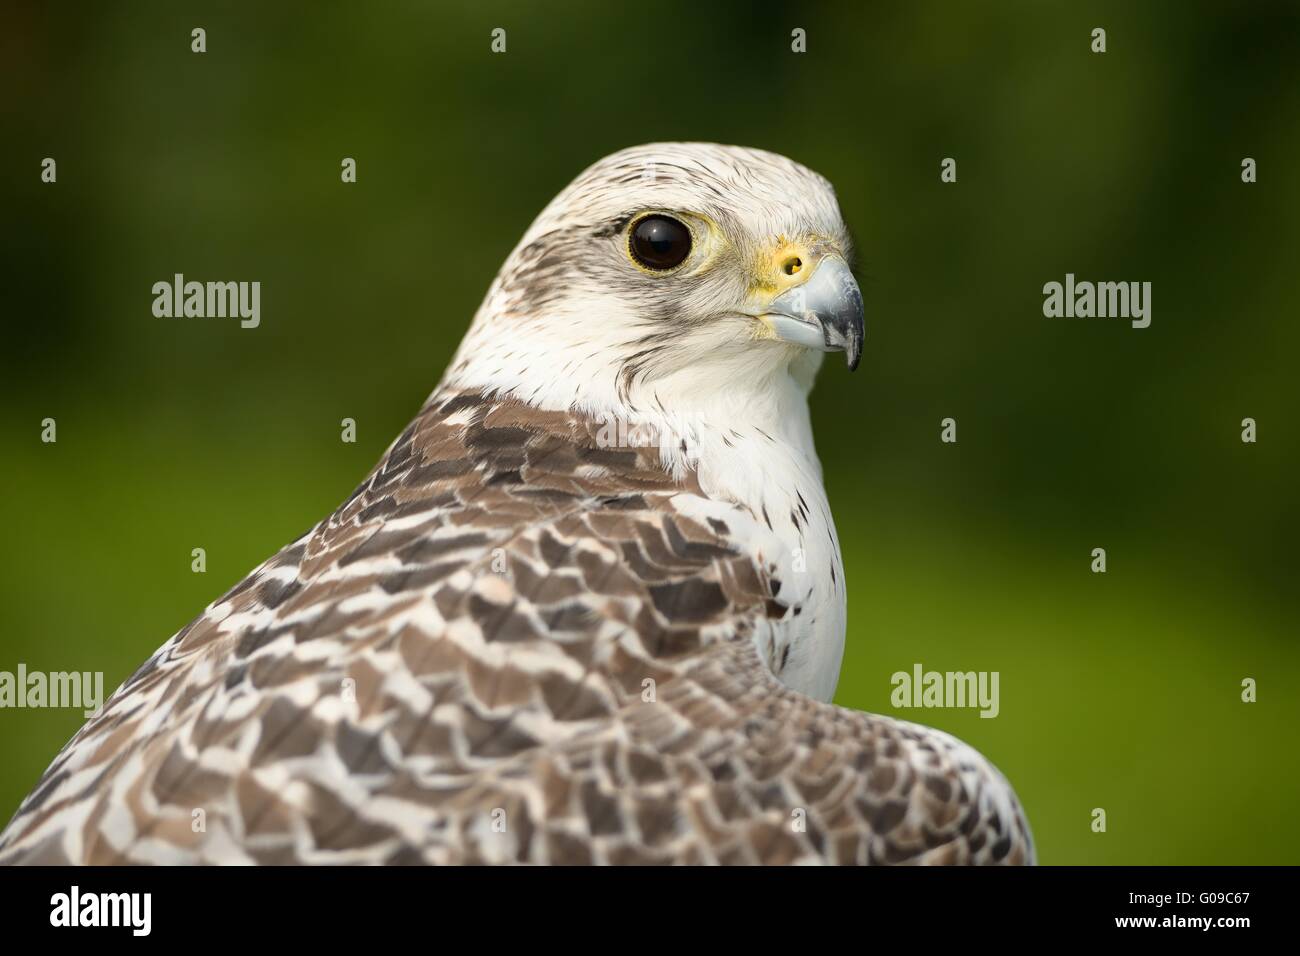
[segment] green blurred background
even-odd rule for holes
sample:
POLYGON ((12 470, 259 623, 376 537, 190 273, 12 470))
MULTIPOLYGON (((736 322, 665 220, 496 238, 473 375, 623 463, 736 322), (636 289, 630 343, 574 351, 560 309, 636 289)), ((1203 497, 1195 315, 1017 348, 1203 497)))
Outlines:
MULTIPOLYGON (((1293 3, 919 3, 711 6, 660 1, 619 12, 598 4, 168 4, 10 6, 0 36, 4 295, 0 430, 0 670, 104 670, 107 692, 216 595, 343 500, 433 388, 498 266, 539 209, 586 164, 627 144, 690 138, 765 147, 801 160, 833 181, 859 245, 869 318, 866 354, 855 376, 829 362, 813 398, 816 433, 848 567, 851 622, 838 702, 942 726, 984 751, 1017 786, 1045 863, 1300 863, 1297 530, 1300 201, 1300 14, 1293 3), (262 324, 154 318, 150 286, 178 271, 190 278, 262 281, 262 324), (1041 286, 1070 271, 1082 279, 1152 281, 1153 324, 1043 318, 1041 286), (912 667, 1001 672, 1001 712, 891 710, 889 675, 912 667), (358 184, 339 183, 342 157, 358 159, 358 184), (958 444, 938 441, 943 417, 958 419, 958 444), (489 32, 507 28, 508 53, 489 53, 489 32), (1090 573, 1092 548, 1107 548, 1109 573, 1090 573), (1108 53, 1090 53, 1090 30, 1108 29, 1108 53), (58 160, 57 185, 38 180, 43 157, 58 160), (1244 416, 1259 421, 1258 444, 1239 441, 1244 416), (357 419, 357 444, 339 442, 341 418, 357 419), (58 444, 39 442, 44 417, 58 419, 58 444), (790 53, 791 28, 807 29, 808 53, 790 53), (207 548, 208 573, 190 572, 191 548, 207 548), (1240 182, 1244 156, 1259 161, 1259 183, 1240 182), (958 183, 941 184, 938 164, 957 158, 958 183), (1258 703, 1240 702, 1242 678, 1258 680, 1258 703), (194 26, 206 28, 208 53, 190 53, 194 26), (1090 831, 1092 808, 1107 809, 1108 832, 1090 831)), ((0 820, 6 819, 80 721, 80 711, 0 711, 0 820)))

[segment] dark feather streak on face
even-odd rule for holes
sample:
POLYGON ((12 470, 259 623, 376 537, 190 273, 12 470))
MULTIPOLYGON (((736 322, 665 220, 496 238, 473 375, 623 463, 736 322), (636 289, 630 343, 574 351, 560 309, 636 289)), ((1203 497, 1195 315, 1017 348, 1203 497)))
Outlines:
MULTIPOLYGON (((644 208, 624 209, 616 216, 590 226, 575 226, 551 230, 539 236, 518 252, 510 272, 502 276, 502 293, 506 296, 507 310, 519 315, 535 316, 560 302, 579 284, 589 290, 593 285, 632 304, 637 313, 644 317, 644 326, 660 336, 685 323, 681 312, 682 284, 669 285, 663 277, 647 276, 632 266, 625 249, 627 226, 644 208)), ((676 283, 692 283, 690 277, 674 276, 676 283)))
MULTIPOLYGON (((630 356, 620 364, 618 375, 618 386, 621 399, 625 402, 630 402, 630 392, 637 378, 648 371, 654 359, 668 350, 670 342, 660 341, 660 343, 640 351, 630 356)), ((660 335, 641 340, 672 338, 678 337, 671 335, 660 335)))
POLYGON ((598 225, 590 234, 595 238, 600 239, 611 238, 619 235, 630 222, 635 215, 635 211, 627 211, 598 225))
POLYGON ((571 257, 567 255, 574 245, 566 230, 553 230, 541 235, 517 254, 513 269, 502 276, 502 290, 510 310, 521 314, 536 315, 561 300, 572 277, 569 273, 571 257))

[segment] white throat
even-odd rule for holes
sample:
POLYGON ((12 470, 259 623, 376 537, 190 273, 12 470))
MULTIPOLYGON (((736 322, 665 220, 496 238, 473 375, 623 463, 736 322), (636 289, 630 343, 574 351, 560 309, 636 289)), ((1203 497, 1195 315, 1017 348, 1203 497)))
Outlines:
MULTIPOLYGON (((517 398, 541 409, 583 412, 628 434, 671 436, 658 441, 664 465, 681 480, 693 469, 706 497, 728 508, 728 526, 767 574, 781 582, 780 601, 800 608, 799 614, 756 638, 780 679, 790 687, 828 701, 837 683, 844 639, 845 597, 843 566, 813 440, 807 395, 822 355, 768 343, 728 352, 725 348, 652 379, 628 382, 611 356, 628 355, 627 334, 592 335, 592 321, 568 323, 551 316, 535 324, 494 311, 494 289, 489 294, 442 384, 517 398), (736 505, 750 518, 737 528, 736 505)), ((708 513, 708 503, 682 501, 682 508, 708 513)))

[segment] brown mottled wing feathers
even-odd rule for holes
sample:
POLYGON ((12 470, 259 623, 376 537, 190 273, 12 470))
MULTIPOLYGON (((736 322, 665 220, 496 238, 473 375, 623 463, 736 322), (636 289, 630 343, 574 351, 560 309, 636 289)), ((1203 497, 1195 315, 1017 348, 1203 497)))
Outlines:
POLYGON ((755 633, 787 610, 771 598, 771 585, 718 521, 707 527, 676 510, 673 497, 692 491, 659 468, 657 449, 603 448, 591 421, 474 395, 436 395, 360 487, 333 515, 260 567, 157 651, 63 750, 0 839, 0 862, 600 862, 1022 862, 1032 853, 1022 816, 977 754, 936 732, 811 701, 779 685, 755 648, 755 633))

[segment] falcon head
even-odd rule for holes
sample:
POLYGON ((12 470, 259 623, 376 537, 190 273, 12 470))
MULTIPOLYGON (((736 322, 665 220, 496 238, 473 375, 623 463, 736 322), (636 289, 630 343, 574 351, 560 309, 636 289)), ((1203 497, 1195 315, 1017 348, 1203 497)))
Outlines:
POLYGON ((542 393, 580 403, 594 390, 626 399, 650 389, 657 398, 674 387, 691 394, 745 385, 745 392, 772 375, 791 375, 806 392, 825 352, 844 351, 850 370, 858 366, 864 330, 862 296, 850 270, 851 244, 829 181, 783 156, 759 150, 710 144, 672 143, 640 146, 619 151, 585 170, 545 208, 502 267, 448 375, 462 384, 495 385, 527 399, 542 393))

